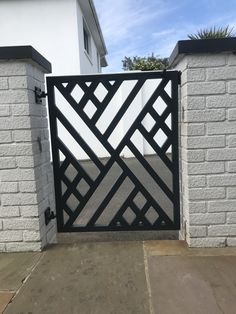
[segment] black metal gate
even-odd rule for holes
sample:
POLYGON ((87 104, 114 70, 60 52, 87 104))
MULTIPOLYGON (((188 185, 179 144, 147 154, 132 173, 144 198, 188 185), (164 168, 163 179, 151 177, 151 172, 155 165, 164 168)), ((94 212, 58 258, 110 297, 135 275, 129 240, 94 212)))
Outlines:
POLYGON ((133 230, 170 230, 179 229, 180 221, 179 196, 178 132, 178 88, 180 73, 176 71, 157 71, 155 72, 133 72, 117 74, 109 74, 51 77, 47 77, 47 88, 49 108, 56 202, 57 223, 59 232, 88 231, 133 230), (145 101, 145 105, 141 108, 122 138, 114 146, 111 142, 111 136, 131 105, 147 83, 152 84, 152 91, 150 97, 145 101), (120 88, 128 81, 134 83, 129 93, 119 106, 105 129, 101 131, 98 126, 99 120, 104 114, 112 100, 116 108, 115 98, 120 88), (109 157, 104 159, 99 158, 96 149, 92 148, 83 133, 87 128, 94 140, 98 141, 109 157), (154 156, 144 156, 135 145, 133 138, 135 131, 154 152, 154 156), (84 151, 90 159, 90 162, 81 160, 79 155, 71 149, 72 142, 84 151), (160 113, 154 105, 158 99, 165 103, 165 108, 160 113), (162 144, 158 144, 155 137, 159 130, 166 139, 162 144), (122 151, 126 148, 134 155, 132 159, 123 158, 122 151), (143 121, 148 117, 152 123, 151 127, 147 128, 143 121), (93 110, 88 113, 85 109, 89 104, 93 106, 93 110), (69 138, 60 136, 61 128, 67 134, 69 138), (103 92, 102 99, 96 92, 99 87, 103 92), (78 99, 74 95, 77 88, 81 94, 78 99), (166 122, 167 116, 171 118, 170 124, 166 122), (170 93, 166 89, 167 83, 170 88, 170 93), (114 177, 108 172, 113 169, 114 177), (69 111, 74 113, 69 116, 66 116, 69 111), (57 100, 56 93, 61 95, 57 100), (109 180, 105 181, 108 176, 111 176, 109 180))

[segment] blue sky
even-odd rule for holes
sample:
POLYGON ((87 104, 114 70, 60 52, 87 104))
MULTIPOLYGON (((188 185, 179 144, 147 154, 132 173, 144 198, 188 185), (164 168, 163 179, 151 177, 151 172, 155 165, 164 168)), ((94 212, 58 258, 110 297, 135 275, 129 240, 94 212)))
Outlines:
POLYGON ((149 55, 153 52, 155 54, 164 57, 168 57, 172 51, 177 41, 183 39, 187 39, 187 34, 193 33, 202 28, 213 26, 223 26, 227 25, 234 26, 236 31, 236 0, 145 0, 94 0, 95 5, 99 18, 108 51, 107 58, 109 65, 103 72, 115 72, 123 70, 121 61, 124 56, 132 56, 136 55, 140 56, 149 55))

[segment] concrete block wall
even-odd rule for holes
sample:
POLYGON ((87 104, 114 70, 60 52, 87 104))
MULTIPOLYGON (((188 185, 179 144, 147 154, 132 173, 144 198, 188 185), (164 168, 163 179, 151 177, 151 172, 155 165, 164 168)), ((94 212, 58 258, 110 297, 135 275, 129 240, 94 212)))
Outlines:
POLYGON ((0 203, 0 252, 21 251, 40 251, 46 244, 56 241, 56 226, 55 221, 51 221, 48 226, 45 225, 44 214, 45 209, 50 206, 55 211, 52 167, 50 161, 49 137, 47 113, 45 102, 36 105, 34 91, 35 86, 39 87, 44 91, 44 74, 46 70, 31 60, 0 60, 0 203))
POLYGON ((186 239, 190 247, 207 247, 236 246, 236 55, 229 52, 220 53, 186 54, 177 63, 175 68, 182 72, 180 98, 180 131, 181 135, 180 142, 180 154, 182 181, 181 179, 182 201, 182 226, 181 237, 186 239))

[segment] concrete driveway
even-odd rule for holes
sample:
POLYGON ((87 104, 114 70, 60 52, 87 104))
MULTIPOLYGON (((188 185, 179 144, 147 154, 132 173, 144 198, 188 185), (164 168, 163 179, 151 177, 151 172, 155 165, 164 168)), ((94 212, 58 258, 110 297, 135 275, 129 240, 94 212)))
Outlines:
POLYGON ((199 314, 216 314, 220 313, 235 314, 236 304, 236 249, 232 248, 206 249, 188 249, 183 241, 166 241, 128 241, 90 242, 82 241, 77 243, 56 245, 52 246, 42 253, 28 253, 0 254, 0 312, 15 314, 61 313, 78 314, 144 314, 149 313, 154 314, 199 314))

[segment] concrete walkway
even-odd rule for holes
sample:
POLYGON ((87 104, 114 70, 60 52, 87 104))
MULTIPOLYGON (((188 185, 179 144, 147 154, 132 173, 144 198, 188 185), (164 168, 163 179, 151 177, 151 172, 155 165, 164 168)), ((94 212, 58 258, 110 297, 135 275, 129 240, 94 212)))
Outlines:
POLYGON ((0 312, 15 314, 61 313, 76 314, 171 314, 216 314, 220 313, 235 314, 236 304, 236 249, 232 248, 212 249, 188 249, 183 241, 115 241, 111 242, 97 242, 54 245, 42 253, 30 253, 0 254, 0 312))

